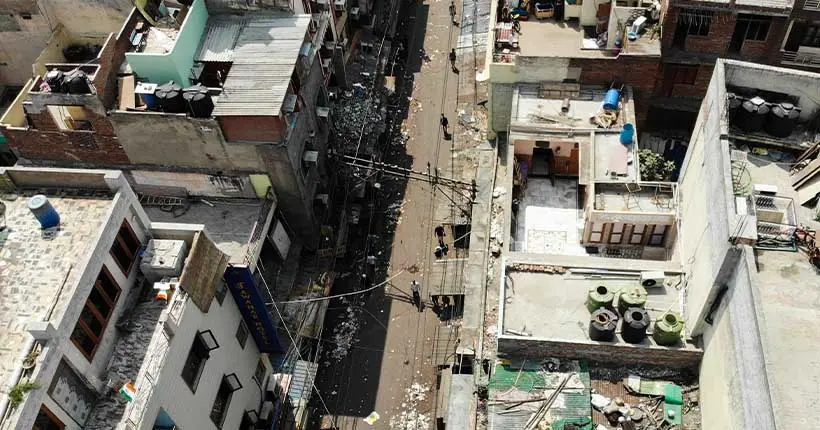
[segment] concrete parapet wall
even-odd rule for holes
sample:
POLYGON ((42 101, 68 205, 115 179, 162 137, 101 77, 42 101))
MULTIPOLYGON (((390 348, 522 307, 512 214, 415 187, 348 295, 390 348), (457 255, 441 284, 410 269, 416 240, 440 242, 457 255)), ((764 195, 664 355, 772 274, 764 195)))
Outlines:
POLYGON ((541 359, 549 357, 573 359, 585 359, 594 361, 619 365, 633 364, 657 365, 675 367, 698 367, 704 352, 700 349, 689 346, 676 348, 670 347, 633 345, 624 343, 578 342, 510 336, 498 336, 498 353, 521 358, 528 358, 541 359))

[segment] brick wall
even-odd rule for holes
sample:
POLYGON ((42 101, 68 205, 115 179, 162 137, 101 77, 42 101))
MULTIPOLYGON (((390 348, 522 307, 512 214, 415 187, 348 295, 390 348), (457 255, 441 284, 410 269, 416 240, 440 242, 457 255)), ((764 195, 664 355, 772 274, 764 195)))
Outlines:
POLYGON ((283 120, 278 117, 262 116, 225 116, 217 118, 226 141, 231 142, 251 141, 260 142, 274 142, 281 141, 285 136, 287 128, 283 120))
MULTIPOLYGON (((704 36, 688 35, 685 42, 685 52, 725 55, 730 41, 736 25, 736 15, 728 12, 715 12, 713 16, 708 35, 704 36)), ((674 35, 674 26, 672 31, 674 35)))
POLYGON ((84 109, 86 117, 91 123, 95 131, 82 131, 60 130, 48 110, 44 109, 40 112, 26 114, 29 120, 30 128, 8 128, 3 131, 8 139, 8 145, 20 156, 27 159, 36 165, 41 160, 69 165, 75 162, 82 162, 85 166, 89 163, 102 167, 117 164, 130 164, 128 158, 114 133, 113 129, 107 118, 88 109, 84 109))
MULTIPOLYGON (((685 84, 673 84, 671 97, 702 98, 705 94, 712 76, 714 66, 706 64, 707 65, 700 65, 697 72, 695 83, 691 85, 685 84)), ((674 64, 665 64, 664 67, 674 67, 674 64)), ((665 72, 662 76, 666 76, 665 72)))
POLYGON ((749 40, 745 41, 739 54, 730 55, 730 57, 745 61, 776 65, 779 63, 780 55, 779 51, 787 32, 788 26, 788 18, 773 18, 765 41, 753 41, 749 40))
POLYGON ((699 364, 703 355, 703 350, 692 348, 649 347, 620 343, 576 342, 541 340, 518 338, 498 337, 498 352, 519 358, 526 358, 541 359, 548 357, 575 359, 585 359, 603 363, 622 365, 633 365, 637 364, 696 368, 699 364))
POLYGON ((103 47, 102 51, 98 54, 100 68, 95 76, 94 83, 97 93, 106 109, 111 109, 118 96, 118 71, 125 58, 125 53, 132 49, 131 43, 129 37, 138 22, 143 20, 135 9, 127 21, 121 33, 121 37, 117 40, 117 33, 111 33, 103 47))
POLYGON ((610 86, 614 81, 615 85, 627 84, 632 86, 635 105, 635 113, 638 131, 644 127, 648 112, 650 101, 660 77, 661 66, 659 57, 654 57, 622 55, 614 59, 572 59, 569 67, 581 67, 580 84, 610 86))

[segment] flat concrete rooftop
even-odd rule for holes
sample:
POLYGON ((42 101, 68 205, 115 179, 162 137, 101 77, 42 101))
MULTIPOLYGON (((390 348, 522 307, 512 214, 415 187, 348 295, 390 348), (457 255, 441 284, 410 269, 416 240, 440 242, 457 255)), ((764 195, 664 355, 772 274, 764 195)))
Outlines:
POLYGON ((546 178, 530 177, 519 204, 514 239, 514 250, 523 252, 549 254, 573 255, 578 256, 586 255, 585 249, 580 244, 583 227, 583 214, 579 207, 578 196, 578 180, 557 178, 554 185, 546 178))
POLYGON ((0 233, 0 328, 0 380, 4 383, 8 380, 14 368, 20 364, 17 359, 30 336, 27 331, 27 323, 35 321, 43 321, 53 309, 49 322, 58 327, 66 306, 74 293, 74 287, 83 271, 77 264, 94 249, 113 203, 112 193, 89 190, 76 191, 39 189, 4 195, 0 201, 5 205, 5 228, 0 233), (27 199, 34 194, 45 194, 62 219, 60 226, 54 229, 42 230, 39 223, 27 206, 27 199))
MULTIPOLYGON (((805 414, 801 412, 820 402, 820 394, 817 389, 820 378, 820 358, 817 353, 817 333, 815 328, 820 316, 820 271, 812 266, 804 252, 772 251, 755 250, 756 273, 755 300, 759 315, 758 326, 761 332, 760 338, 765 356, 772 401, 778 427, 791 428, 793 423, 806 423, 805 414)), ((750 157, 746 164, 752 184, 765 184, 778 186, 777 196, 797 198, 797 193, 792 188, 788 169, 763 156, 750 157)), ((820 222, 815 221, 814 210, 796 204, 797 222, 809 229, 820 230, 820 222)))
MULTIPOLYGON (((564 129, 589 130, 597 129, 597 125, 590 124, 590 118, 602 112, 604 97, 608 88, 593 86, 578 86, 573 92, 566 88, 558 94, 552 95, 551 85, 519 84, 516 96, 513 100, 511 119, 511 135, 515 131, 529 129, 560 130, 564 129), (561 112, 565 97, 570 99, 568 112, 561 112)), ((624 123, 635 123, 634 112, 634 105, 631 88, 627 87, 624 91, 621 100, 621 108, 615 122, 612 126, 612 130, 620 130, 624 123)), ((604 132, 606 140, 608 133, 604 132)), ((512 136, 510 142, 516 139, 512 136)))
MULTIPOLYGON (((521 21, 521 32, 518 39, 519 47, 518 55, 532 57, 592 58, 614 58, 618 55, 615 51, 598 48, 595 39, 586 36, 583 28, 575 21, 538 20, 533 18, 527 21, 521 21)), ((620 55, 645 55, 660 56, 660 43, 658 39, 652 40, 645 34, 636 41, 627 43, 620 55)))
MULTIPOLYGON (((556 274, 511 270, 508 265, 506 276, 506 287, 504 292, 502 334, 516 334, 505 332, 509 329, 530 334, 532 337, 571 342, 589 342, 588 332, 590 313, 586 306, 587 293, 590 289, 602 285, 613 291, 625 290, 639 286, 638 271, 631 276, 602 275, 596 276, 569 273, 556 274)), ((647 289, 648 297, 646 308, 653 321, 669 310, 684 314, 684 309, 679 284, 681 276, 677 274, 668 274, 665 285, 647 289)), ((657 347, 649 336, 643 346, 657 347)), ((619 329, 616 335, 616 343, 627 344, 620 339, 619 329)))
POLYGON ((594 179, 597 181, 614 181, 633 182, 637 181, 637 149, 635 144, 622 144, 620 140, 620 132, 602 132, 594 133, 593 149, 594 147, 594 179))
POLYGON ((621 184, 601 183, 595 183, 595 192, 594 209, 601 211, 658 213, 665 214, 674 214, 676 210, 676 203, 674 199, 674 183, 656 185, 644 183, 621 184))
POLYGON ((176 207, 174 212, 169 212, 157 207, 144 207, 146 213, 153 222, 158 222, 192 224, 202 224, 210 237, 220 250, 227 254, 232 264, 244 264, 249 242, 255 226, 261 214, 264 204, 264 200, 238 199, 224 200, 208 199, 206 203, 202 201, 192 202, 186 210, 176 207))

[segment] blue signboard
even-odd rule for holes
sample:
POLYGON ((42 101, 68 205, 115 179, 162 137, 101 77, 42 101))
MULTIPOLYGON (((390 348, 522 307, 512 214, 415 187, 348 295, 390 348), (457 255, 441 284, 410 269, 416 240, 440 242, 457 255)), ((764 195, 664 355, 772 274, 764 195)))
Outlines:
POLYGON ((274 323, 248 267, 228 266, 225 272, 225 279, 250 332, 253 336, 260 352, 270 353, 284 351, 277 335, 274 323))

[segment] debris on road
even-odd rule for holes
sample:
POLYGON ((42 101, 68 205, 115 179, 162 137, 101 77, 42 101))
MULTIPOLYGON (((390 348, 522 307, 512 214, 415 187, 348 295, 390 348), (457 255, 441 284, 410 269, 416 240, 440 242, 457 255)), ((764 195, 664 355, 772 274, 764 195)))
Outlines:
POLYGON ((410 388, 405 389, 405 399, 401 406, 403 410, 398 415, 394 415, 390 421, 390 430, 429 430, 431 425, 431 420, 429 415, 418 411, 419 403, 425 400, 429 391, 429 387, 423 384, 413 383, 410 388))

